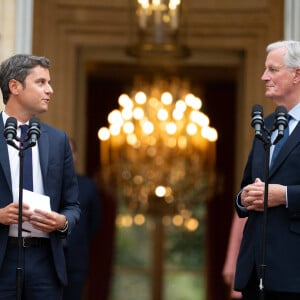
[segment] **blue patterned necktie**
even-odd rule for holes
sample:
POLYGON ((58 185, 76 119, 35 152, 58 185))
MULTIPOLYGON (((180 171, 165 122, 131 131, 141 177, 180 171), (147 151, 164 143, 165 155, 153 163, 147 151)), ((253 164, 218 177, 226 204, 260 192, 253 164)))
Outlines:
POLYGON ((274 161, 282 147, 284 143, 285 143, 289 136, 289 121, 293 118, 289 115, 288 114, 287 120, 288 120, 286 128, 284 130, 284 134, 282 138, 277 142, 274 148, 271 160, 271 164, 269 165, 273 166, 271 165, 275 162, 274 161))
MULTIPOLYGON (((33 191, 33 184, 32 165, 32 148, 30 147, 24 151, 23 170, 23 188, 27 190, 33 191)), ((27 137, 28 125, 25 124, 20 126, 21 130, 21 142, 23 147, 27 147, 28 141, 23 143, 22 141, 27 137)))

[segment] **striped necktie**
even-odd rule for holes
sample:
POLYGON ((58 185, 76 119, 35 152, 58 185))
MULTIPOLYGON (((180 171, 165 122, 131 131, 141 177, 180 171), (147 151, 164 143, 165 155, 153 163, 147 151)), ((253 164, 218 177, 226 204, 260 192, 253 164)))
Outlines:
POLYGON ((274 148, 271 160, 271 165, 270 163, 271 167, 273 163, 281 149, 284 144, 285 143, 289 136, 289 122, 292 118, 289 114, 287 118, 288 122, 288 123, 285 129, 284 130, 284 134, 282 138, 277 142, 274 148))

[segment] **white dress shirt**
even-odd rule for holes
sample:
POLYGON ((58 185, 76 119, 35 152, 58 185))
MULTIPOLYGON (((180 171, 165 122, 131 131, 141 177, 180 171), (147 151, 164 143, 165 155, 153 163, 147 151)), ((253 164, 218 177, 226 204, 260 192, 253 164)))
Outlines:
MULTIPOLYGON (((13 196, 13 202, 19 202, 20 167, 20 163, 19 150, 13 147, 14 146, 7 145, 8 149, 9 158, 11 175, 12 188, 13 196)), ((44 194, 44 190, 43 186, 42 175, 40 165, 39 155, 38 148, 38 144, 32 147, 32 153, 33 175, 33 192, 40 194, 44 194)), ((21 236, 48 237, 47 233, 40 231, 32 233, 23 231, 21 236)), ((18 224, 11 224, 9 230, 9 236, 18 237, 18 224)), ((3 119, 4 125, 9 116, 4 111, 2 113, 3 119)), ((19 138, 21 134, 21 130, 19 127, 22 123, 18 122, 17 135, 19 138)), ((19 142, 17 140, 15 145, 19 146, 19 142)), ((26 155, 26 149, 23 154, 26 155)))

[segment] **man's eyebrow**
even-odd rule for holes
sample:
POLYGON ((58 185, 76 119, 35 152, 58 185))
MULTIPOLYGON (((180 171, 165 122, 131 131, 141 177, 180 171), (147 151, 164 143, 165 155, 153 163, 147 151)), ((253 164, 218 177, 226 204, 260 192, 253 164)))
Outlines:
POLYGON ((36 78, 35 81, 43 81, 49 83, 51 82, 51 80, 47 80, 49 79, 42 77, 38 77, 40 78, 36 78))

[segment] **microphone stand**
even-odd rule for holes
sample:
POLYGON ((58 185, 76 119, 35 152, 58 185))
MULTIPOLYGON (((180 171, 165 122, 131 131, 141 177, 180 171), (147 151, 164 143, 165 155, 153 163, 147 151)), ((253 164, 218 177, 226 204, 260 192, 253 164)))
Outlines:
MULTIPOLYGON (((268 206, 269 183, 270 160, 270 156, 271 138, 271 131, 264 127, 263 129, 266 133, 266 137, 263 137, 263 135, 257 135, 258 138, 263 141, 265 150, 265 162, 264 195, 264 200, 263 221, 262 225, 261 254, 261 259, 259 279, 260 300, 264 300, 264 282, 266 266, 265 260, 266 254, 266 244, 267 228, 268 206)), ((273 143, 275 144, 280 140, 278 139, 273 143)))
POLYGON ((24 158, 24 152, 25 150, 22 145, 19 149, 20 166, 19 177, 19 199, 18 220, 18 257, 16 273, 16 277, 17 281, 16 280, 17 288, 17 300, 21 300, 22 295, 23 279, 23 270, 22 266, 23 258, 23 247, 22 242, 23 244, 22 235, 22 221, 23 213, 22 215, 23 199, 23 180, 24 158))
POLYGON ((6 122, 4 131, 4 135, 6 139, 7 144, 13 147, 19 151, 20 164, 19 175, 19 192, 18 215, 18 252, 16 274, 16 296, 17 300, 21 300, 22 295, 23 281, 23 271, 22 267, 23 259, 23 241, 22 236, 23 200, 24 174, 23 176, 24 166, 24 151, 29 148, 35 146, 37 141, 40 135, 40 124, 38 118, 34 117, 29 120, 29 128, 26 137, 17 137, 17 120, 13 117, 9 117, 6 122), (21 142, 20 147, 15 144, 14 140, 21 142), (25 147, 23 146, 25 141, 28 141, 28 143, 25 147))
POLYGON ((267 228, 268 206, 269 182, 270 160, 271 134, 272 131, 277 128, 278 130, 278 134, 276 138, 273 142, 274 146, 284 135, 284 131, 288 125, 288 114, 286 108, 283 106, 277 106, 275 113, 275 119, 274 126, 272 130, 270 130, 264 126, 263 112, 263 108, 259 105, 254 105, 252 111, 252 119, 251 124, 255 129, 255 137, 262 141, 264 143, 265 155, 264 189, 263 210, 262 230, 261 245, 261 262, 259 272, 259 299, 264 300, 264 284, 266 265, 265 261, 266 255, 266 246, 267 228))
MULTIPOLYGON (((23 263, 23 249, 22 228, 22 219, 23 215, 22 211, 23 205, 23 183, 24 155, 24 151, 29 148, 35 145, 30 143, 25 147, 21 146, 19 147, 11 140, 10 140, 6 142, 12 146, 19 151, 20 164, 19 177, 19 193, 18 216, 18 255, 16 273, 16 298, 17 300, 21 300, 22 298, 23 276, 23 267, 22 269, 23 263)), ((21 141, 21 145, 22 143, 24 141, 21 141)))
POLYGON ((268 202, 268 195, 269 189, 268 191, 269 179, 269 166, 270 156, 271 138, 271 134, 269 130, 265 128, 264 129, 267 135, 264 139, 262 136, 257 136, 264 142, 265 156, 265 162, 264 195, 264 208, 263 215, 262 232, 262 236, 261 243, 262 241, 261 250, 261 259, 259 279, 260 300, 264 300, 264 283, 266 264, 265 265, 266 247, 266 236, 267 224, 268 202))

